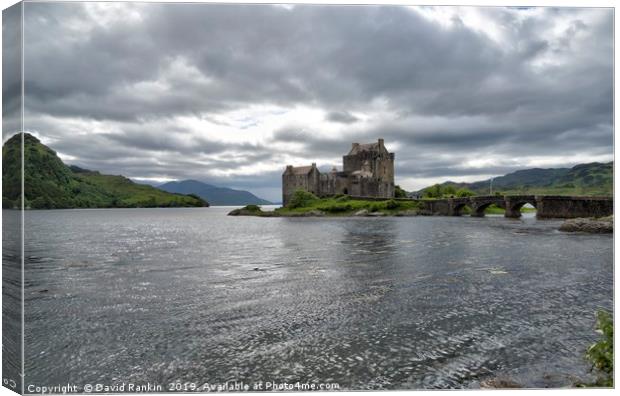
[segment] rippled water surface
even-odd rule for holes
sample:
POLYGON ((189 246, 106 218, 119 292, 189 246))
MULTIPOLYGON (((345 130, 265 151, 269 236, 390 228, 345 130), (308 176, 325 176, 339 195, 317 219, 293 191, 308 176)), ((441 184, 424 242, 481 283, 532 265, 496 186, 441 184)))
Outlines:
POLYGON ((147 382, 303 381, 340 383, 341 389, 395 389, 478 386, 485 378, 505 376, 528 387, 568 386, 574 376, 588 375, 584 351, 598 336, 593 330, 595 310, 612 307, 612 237, 608 235, 565 234, 556 231, 560 221, 511 220, 500 217, 327 218, 274 218, 226 217, 229 208, 149 209, 35 211, 26 212, 26 383, 147 382))

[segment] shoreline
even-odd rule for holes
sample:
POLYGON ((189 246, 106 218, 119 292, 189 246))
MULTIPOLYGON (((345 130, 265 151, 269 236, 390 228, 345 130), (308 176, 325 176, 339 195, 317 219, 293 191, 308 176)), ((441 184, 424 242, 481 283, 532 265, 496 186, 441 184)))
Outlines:
MULTIPOLYGON (((377 209, 360 209, 341 211, 334 211, 322 210, 315 208, 304 208, 292 209, 284 207, 280 207, 273 210, 265 211, 254 205, 249 205, 242 208, 237 208, 229 212, 227 216, 242 216, 265 217, 325 217, 329 218, 382 217, 413 217, 420 216, 443 217, 452 217, 450 216, 445 216, 422 209, 389 209, 385 208, 377 209)), ((490 216, 499 215, 503 215, 503 212, 499 213, 492 212, 485 214, 490 216)), ((470 215, 466 213, 462 217, 467 217, 470 215)))
POLYGON ((370 212, 365 210, 361 210, 357 212, 345 213, 330 213, 318 210, 314 210, 299 212, 280 212, 275 210, 271 211, 253 211, 242 208, 240 209, 235 209, 227 214, 230 216, 243 216, 266 217, 327 217, 331 218, 356 217, 404 217, 427 216, 434 216, 430 213, 424 213, 413 211, 400 211, 392 213, 378 212, 370 212))
MULTIPOLYGON (((332 213, 314 208, 306 208, 290 209, 285 207, 281 207, 268 211, 263 211, 259 206, 253 205, 248 206, 230 211, 226 216, 239 216, 281 218, 316 217, 317 218, 355 218, 410 217, 424 216, 427 217, 447 217, 436 213, 432 213, 423 209, 397 209, 391 210, 385 209, 370 211, 368 209, 352 210, 332 213)), ((580 217, 576 218, 543 218, 539 220, 564 220, 558 230, 567 233, 577 233, 604 234, 613 233, 614 224, 612 215, 604 217, 596 218, 584 218, 580 217)), ((494 216, 501 216, 501 213, 488 213, 485 215, 494 216)), ((464 217, 477 217, 464 214, 464 217)))

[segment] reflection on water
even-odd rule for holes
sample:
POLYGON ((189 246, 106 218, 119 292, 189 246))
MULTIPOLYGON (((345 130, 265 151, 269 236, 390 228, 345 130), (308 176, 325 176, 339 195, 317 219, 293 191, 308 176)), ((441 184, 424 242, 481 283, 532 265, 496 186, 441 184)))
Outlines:
POLYGON ((593 330, 595 309, 612 307, 612 236, 560 234, 557 221, 515 220, 493 217, 346 218, 342 219, 226 217, 227 208, 200 209, 150 209, 36 211, 26 213, 26 283, 26 373, 31 383, 96 382, 223 382, 227 381, 336 382, 346 389, 398 389, 478 386, 482 379, 503 374, 529 387, 569 385, 571 375, 586 375, 585 348, 597 338, 593 330))

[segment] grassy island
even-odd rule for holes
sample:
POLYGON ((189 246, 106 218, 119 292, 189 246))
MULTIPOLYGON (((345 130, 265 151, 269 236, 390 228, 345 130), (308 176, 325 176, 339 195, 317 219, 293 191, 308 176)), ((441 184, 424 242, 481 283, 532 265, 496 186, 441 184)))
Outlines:
POLYGON ((249 205, 243 208, 233 210, 229 215, 241 215, 267 217, 277 217, 344 216, 412 216, 420 214, 421 206, 419 202, 414 201, 390 199, 373 201, 356 199, 346 195, 337 195, 332 197, 322 198, 317 197, 311 193, 299 189, 294 194, 290 201, 286 206, 270 211, 263 211, 258 205, 249 205))

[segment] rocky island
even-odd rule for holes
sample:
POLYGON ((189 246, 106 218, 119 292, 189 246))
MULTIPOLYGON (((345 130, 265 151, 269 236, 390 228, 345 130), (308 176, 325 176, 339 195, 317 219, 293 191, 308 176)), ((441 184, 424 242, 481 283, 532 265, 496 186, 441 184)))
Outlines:
POLYGON ((597 233, 613 233, 613 215, 609 216, 596 218, 582 218, 568 219, 560 226, 559 230, 566 232, 574 232, 597 233))

